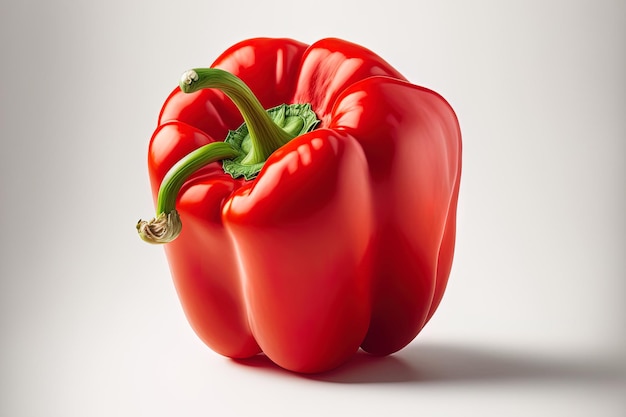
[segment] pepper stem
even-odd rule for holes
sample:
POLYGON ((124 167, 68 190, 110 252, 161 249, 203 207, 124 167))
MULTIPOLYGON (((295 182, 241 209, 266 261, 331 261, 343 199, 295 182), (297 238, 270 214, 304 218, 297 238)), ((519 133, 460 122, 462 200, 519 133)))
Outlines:
POLYGON ((149 221, 139 220, 136 227, 141 238, 148 243, 160 244, 167 243, 175 239, 180 233, 182 229, 182 223, 175 208, 177 195, 187 179, 200 168, 210 163, 232 158, 237 156, 241 153, 230 144, 223 142, 214 142, 196 149, 177 162, 168 172, 161 183, 157 199, 157 216, 149 221))
POLYGON ((224 142, 214 142, 201 147, 190 153, 175 164, 168 172, 162 182, 158 193, 156 217, 149 221, 140 220, 136 226, 139 235, 146 242, 158 244, 171 242, 180 234, 182 227, 179 215, 175 208, 177 196, 184 184, 195 171, 212 162, 223 161, 224 170, 234 177, 243 176, 247 179, 254 178, 271 154, 294 138, 313 129, 317 125, 318 121, 309 104, 282 105, 266 111, 250 89, 241 79, 226 71, 215 68, 204 68, 186 71, 181 77, 180 88, 184 93, 192 93, 205 88, 216 88, 225 93, 234 103, 242 114, 245 123, 239 129, 230 132, 224 142))
POLYGON ((250 138, 250 150, 240 163, 246 165, 251 165, 263 162, 276 150, 288 142, 294 137, 274 123, 254 94, 242 80, 227 71, 215 68, 199 68, 186 71, 181 77, 180 88, 184 93, 191 93, 206 88, 212 88, 219 89, 231 99, 240 111, 248 130, 250 138))

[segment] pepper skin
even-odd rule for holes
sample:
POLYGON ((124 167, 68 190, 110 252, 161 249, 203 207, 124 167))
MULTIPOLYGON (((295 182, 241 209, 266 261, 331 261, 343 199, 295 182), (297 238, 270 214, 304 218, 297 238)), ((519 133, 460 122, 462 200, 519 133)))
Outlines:
MULTIPOLYGON (((271 153, 255 179, 234 178, 224 172, 221 162, 212 160, 185 179, 173 200, 183 226, 178 237, 164 246, 177 292, 189 323, 200 338, 215 351, 231 358, 246 358, 262 352, 280 367, 296 372, 311 373, 329 370, 347 361, 359 348, 376 355, 389 355, 410 343, 432 316, 441 301, 451 269, 455 242, 456 215, 461 169, 461 135, 455 112, 438 93, 412 84, 380 57, 361 46, 338 39, 323 39, 309 46, 289 39, 256 38, 244 41, 226 50, 211 66, 234 74, 250 88, 265 110, 286 103, 309 103, 320 122, 314 130, 295 137, 271 153)), ((221 141, 244 122, 241 112, 229 97, 217 89, 204 89, 188 94, 176 88, 165 102, 149 146, 148 165, 156 206, 164 179, 177 163, 198 148, 221 141)))

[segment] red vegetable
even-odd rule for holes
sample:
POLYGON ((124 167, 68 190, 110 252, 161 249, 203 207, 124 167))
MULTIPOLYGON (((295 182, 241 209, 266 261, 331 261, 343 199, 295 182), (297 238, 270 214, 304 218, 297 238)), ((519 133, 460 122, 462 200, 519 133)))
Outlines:
POLYGON ((164 105, 149 147, 148 164, 157 210, 157 218, 137 225, 141 237, 150 242, 164 243, 176 289, 189 322, 200 338, 218 354, 243 359, 263 352, 278 365, 296 372, 320 372, 343 364, 360 347, 376 356, 394 353, 411 342, 433 314, 441 300, 451 268, 454 248, 456 213, 461 167, 461 136, 456 116, 444 98, 430 90, 411 84, 379 56, 360 46, 337 39, 325 39, 309 46, 293 40, 261 38, 244 41, 225 51, 210 68, 188 71, 164 105))

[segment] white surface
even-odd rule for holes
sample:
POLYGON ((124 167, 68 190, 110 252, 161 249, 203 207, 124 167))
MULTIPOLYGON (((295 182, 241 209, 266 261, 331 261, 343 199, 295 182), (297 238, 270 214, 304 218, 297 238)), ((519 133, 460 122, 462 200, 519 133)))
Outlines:
POLYGON ((0 194, 2 205, 0 213, 0 416, 300 416, 339 415, 626 416, 625 200, 626 116, 626 5, 620 1, 316 1, 307 8, 292 2, 234 0, 217 4, 205 1, 111 1, 104 2, 40 1, 1 2, 0 7, 0 194), (464 168, 460 201, 457 253, 447 294, 437 315, 415 342, 395 356, 373 361, 362 356, 334 373, 317 378, 299 377, 270 367, 260 359, 244 365, 223 358, 206 349, 187 326, 178 304, 162 249, 146 245, 134 235, 135 220, 153 213, 145 164, 146 147, 162 103, 184 69, 208 64, 229 45, 252 36, 289 36, 309 43, 326 36, 339 36, 374 49, 414 82, 441 92, 458 112, 464 137, 464 168))

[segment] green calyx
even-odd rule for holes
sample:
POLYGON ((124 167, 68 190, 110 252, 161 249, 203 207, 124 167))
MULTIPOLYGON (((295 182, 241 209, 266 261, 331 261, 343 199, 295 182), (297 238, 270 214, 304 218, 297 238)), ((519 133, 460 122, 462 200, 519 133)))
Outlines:
MULTIPOLYGON (((224 142, 228 143, 236 149, 240 150, 241 154, 233 159, 228 159, 223 161, 223 170, 234 178, 243 177, 248 180, 255 178, 267 160, 266 156, 255 151, 255 140, 251 135, 247 123, 243 123, 238 129, 229 132, 224 142)), ((316 115, 309 104, 293 104, 291 105, 284 104, 270 109, 266 113, 270 117, 274 124, 283 129, 291 139, 313 130, 319 122, 316 115)))

